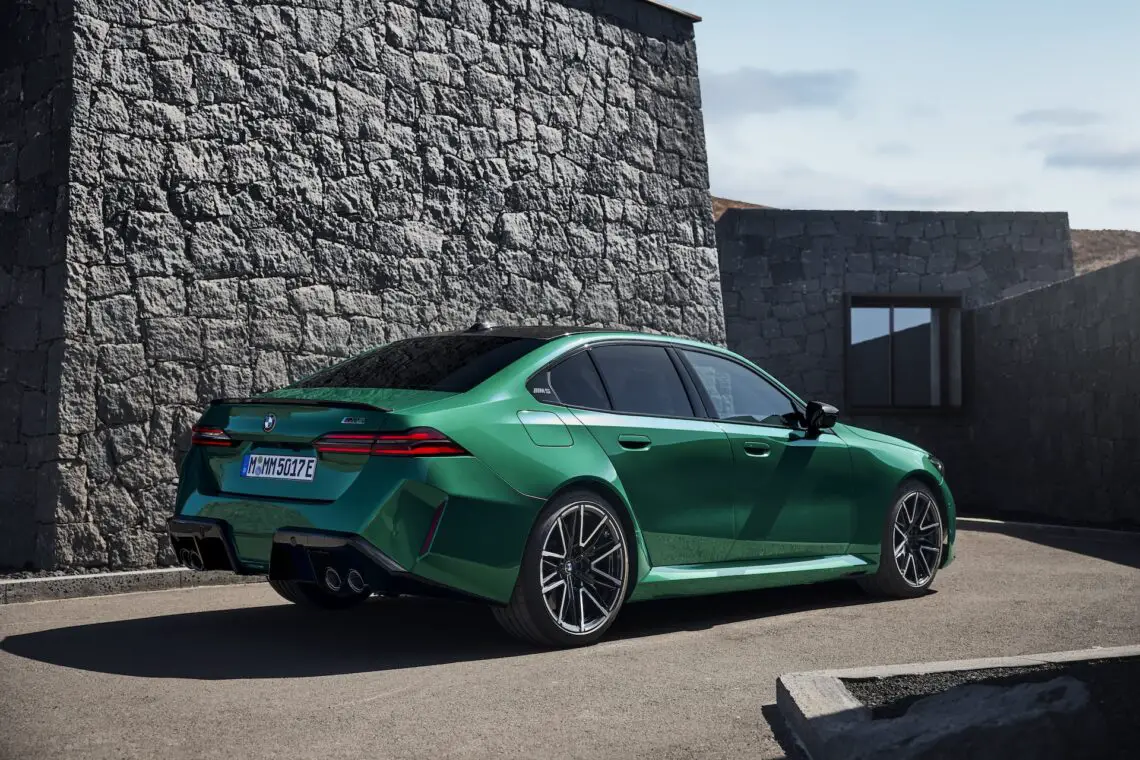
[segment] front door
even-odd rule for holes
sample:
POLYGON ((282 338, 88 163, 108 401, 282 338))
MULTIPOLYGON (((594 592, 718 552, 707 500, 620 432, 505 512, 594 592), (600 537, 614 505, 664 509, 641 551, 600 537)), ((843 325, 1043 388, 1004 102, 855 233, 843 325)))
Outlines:
POLYGON ((851 538, 853 513, 852 486, 852 466, 846 444, 836 435, 825 430, 818 438, 810 438, 796 425, 796 406, 786 394, 752 369, 722 356, 687 349, 681 353, 700 383, 722 429, 730 439, 734 458, 734 482, 736 486, 736 539, 726 559, 735 560, 792 559, 845 554, 851 538))
POLYGON ((852 504, 849 492, 851 469, 850 457, 845 445, 836 435, 826 432, 816 439, 807 439, 802 431, 723 422, 722 426, 731 439, 737 468, 738 499, 736 511, 737 535, 728 559, 747 560, 820 557, 846 554, 852 530, 852 504))
POLYGON ((612 407, 609 411, 574 409, 574 413, 591 432, 608 456, 624 488, 643 535, 651 565, 664 566, 724 561, 735 539, 735 489, 730 479, 734 468, 732 448, 725 432, 712 420, 696 418, 688 391, 665 347, 645 344, 603 344, 588 351, 601 373, 612 407))

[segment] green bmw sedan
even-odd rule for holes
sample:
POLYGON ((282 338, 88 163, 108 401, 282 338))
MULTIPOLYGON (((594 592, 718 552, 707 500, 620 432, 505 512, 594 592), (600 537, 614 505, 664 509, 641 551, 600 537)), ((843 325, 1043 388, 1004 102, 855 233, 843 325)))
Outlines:
POLYGON ((656 598, 706 594, 852 578, 871 593, 895 597, 919 597, 954 556, 955 506, 939 460, 908 442, 837 422, 834 406, 802 400, 759 367, 723 348, 680 338, 585 328, 479 326, 398 341, 324 369, 290 386, 251 398, 214 400, 194 427, 168 532, 179 561, 192 569, 268 575, 270 586, 290 602, 322 609, 350 608, 375 595, 439 595, 484 601, 507 632, 542 646, 573 647, 598 641, 627 603, 656 598))

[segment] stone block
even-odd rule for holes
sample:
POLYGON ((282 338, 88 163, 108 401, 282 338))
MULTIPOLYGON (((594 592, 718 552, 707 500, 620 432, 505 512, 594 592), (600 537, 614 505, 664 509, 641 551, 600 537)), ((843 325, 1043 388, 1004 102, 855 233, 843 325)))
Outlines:
POLYGON ((142 308, 143 314, 147 316, 176 316, 186 313, 186 298, 183 284, 179 279, 171 277, 144 277, 138 279, 135 285, 139 303, 142 308))
POLYGON ((201 329, 199 320, 189 317, 165 317, 145 320, 146 339, 145 344, 147 348, 148 358, 158 361, 169 360, 194 362, 202 357, 201 329))

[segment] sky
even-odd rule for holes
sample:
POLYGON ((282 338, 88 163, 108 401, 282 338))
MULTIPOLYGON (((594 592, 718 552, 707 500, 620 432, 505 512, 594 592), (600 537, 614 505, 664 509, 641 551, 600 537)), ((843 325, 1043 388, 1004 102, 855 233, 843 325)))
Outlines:
POLYGON ((1140 230, 1140 0, 671 0, 673 5, 703 17, 696 29, 712 193, 722 197, 785 208, 906 210, 1068 211, 1073 228, 1140 230))

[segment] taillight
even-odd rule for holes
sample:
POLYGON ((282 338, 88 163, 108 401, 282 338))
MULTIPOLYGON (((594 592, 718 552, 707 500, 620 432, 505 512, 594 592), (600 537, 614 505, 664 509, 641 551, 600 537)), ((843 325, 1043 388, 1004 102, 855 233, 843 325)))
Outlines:
POLYGON ((196 425, 192 429, 192 444, 206 446, 220 446, 227 447, 235 445, 237 442, 230 438, 226 432, 221 428, 217 427, 196 425))
POLYGON ((439 431, 429 428, 417 428, 401 432, 365 433, 332 433, 322 436, 313 443, 318 453, 340 453, 382 456, 411 456, 415 457, 468 455, 467 451, 439 431))

